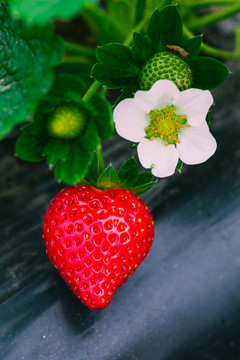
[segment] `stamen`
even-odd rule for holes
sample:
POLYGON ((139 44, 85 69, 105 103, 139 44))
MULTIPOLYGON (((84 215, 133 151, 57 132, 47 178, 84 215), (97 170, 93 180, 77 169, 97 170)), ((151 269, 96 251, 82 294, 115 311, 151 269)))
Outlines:
POLYGON ((177 115, 175 112, 178 108, 172 104, 171 105, 167 105, 163 108, 159 110, 156 108, 152 109, 148 114, 151 119, 148 126, 145 129, 148 136, 146 137, 152 142, 155 138, 159 138, 163 140, 166 147, 170 144, 178 144, 181 142, 178 138, 178 134, 184 126, 188 127, 190 126, 187 122, 186 115, 177 115))

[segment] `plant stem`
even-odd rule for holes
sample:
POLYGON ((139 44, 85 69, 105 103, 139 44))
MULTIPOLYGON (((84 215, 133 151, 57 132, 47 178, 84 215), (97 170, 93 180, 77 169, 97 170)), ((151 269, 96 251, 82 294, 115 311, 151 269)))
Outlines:
MULTIPOLYGON (((230 51, 218 49, 208 45, 204 43, 201 44, 201 50, 206 54, 211 55, 215 57, 221 58, 230 59, 238 58, 240 55, 240 26, 236 26, 235 29, 235 46, 233 50, 234 51, 230 51)), ((186 26, 187 25, 183 25, 183 30, 184 36, 188 39, 189 39, 195 36, 194 35, 186 26)))
POLYGON ((101 174, 104 170, 105 168, 104 157, 103 159, 102 145, 100 141, 96 149, 96 154, 98 159, 99 165, 99 169, 101 174))
POLYGON ((93 65, 94 64, 96 60, 94 61, 89 58, 87 58, 79 56, 68 56, 64 55, 60 63, 61 64, 89 64, 93 65))
POLYGON ((228 5, 235 4, 239 1, 237 0, 204 0, 200 1, 196 1, 188 2, 185 4, 183 5, 185 6, 192 9, 196 9, 205 7, 223 5, 228 5))
POLYGON ((79 44, 73 43, 66 41, 64 41, 65 51, 73 55, 78 55, 78 56, 90 59, 95 62, 96 60, 95 54, 95 50, 85 46, 79 44))
POLYGON ((194 19, 194 21, 188 23, 188 26, 191 31, 194 31, 207 27, 216 23, 232 16, 240 12, 240 2, 238 1, 232 5, 220 10, 207 15, 198 19, 194 19))
POLYGON ((92 83, 92 84, 88 89, 84 96, 82 98, 83 101, 87 102, 92 98, 95 93, 102 85, 101 83, 96 80, 92 83))

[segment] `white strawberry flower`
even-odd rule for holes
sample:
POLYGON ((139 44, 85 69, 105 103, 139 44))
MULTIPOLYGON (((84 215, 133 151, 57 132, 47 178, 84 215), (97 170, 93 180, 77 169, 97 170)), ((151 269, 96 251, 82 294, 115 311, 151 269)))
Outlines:
POLYGON ((209 159, 214 153, 217 147, 215 139, 211 134, 208 126, 206 122, 206 117, 209 109, 213 102, 213 98, 211 94, 208 90, 202 90, 193 88, 180 92, 175 84, 168 80, 157 80, 149 91, 136 91, 134 98, 125 99, 118 104, 115 109, 113 114, 116 130, 120 136, 128 140, 139 143, 137 147, 139 159, 144 168, 152 168, 152 174, 157 177, 164 177, 172 175, 175 171, 179 158, 183 163, 191 165, 202 163, 209 159))

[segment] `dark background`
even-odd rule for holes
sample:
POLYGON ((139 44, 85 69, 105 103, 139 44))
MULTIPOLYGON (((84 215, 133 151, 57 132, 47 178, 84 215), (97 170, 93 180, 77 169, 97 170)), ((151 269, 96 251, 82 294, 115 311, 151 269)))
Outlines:
MULTIPOLYGON (((45 163, 32 164, 24 162, 14 157, 14 143, 21 130, 16 130, 0 144, 1 197, 0 208, 1 215, 0 226, 1 235, 0 248, 0 360, 60 360, 64 359, 79 360, 206 360, 240 360, 240 164, 240 61, 227 61, 232 74, 222 86, 213 92, 216 106, 212 108, 212 119, 211 130, 217 141, 218 147, 216 154, 203 165, 184 166, 182 174, 177 173, 170 178, 160 180, 156 186, 142 197, 152 211, 156 225, 156 236, 150 253, 139 269, 116 293, 109 307, 101 311, 91 311, 76 298, 49 261, 41 237, 41 227, 44 214, 50 201, 63 186, 56 181, 45 163)), ((130 154, 136 154, 130 143, 116 136, 103 146, 107 162, 111 161, 118 168, 130 154)), ((225 22, 222 27, 214 28, 208 35, 210 43, 227 48, 232 46, 231 23, 225 22)))

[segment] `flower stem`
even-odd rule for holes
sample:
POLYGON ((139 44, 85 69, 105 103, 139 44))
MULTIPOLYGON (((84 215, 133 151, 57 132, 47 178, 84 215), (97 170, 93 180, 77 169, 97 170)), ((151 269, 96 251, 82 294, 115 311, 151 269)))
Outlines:
POLYGON ((90 59, 90 58, 78 56, 68 56, 64 55, 60 63, 63 64, 88 64, 92 65, 96 62, 90 59))
POLYGON ((105 167, 104 159, 102 149, 102 145, 100 141, 96 149, 96 154, 98 159, 99 165, 99 169, 101 174, 104 171, 105 167))
POLYGON ((102 85, 101 83, 96 80, 95 80, 89 88, 85 94, 82 98, 83 101, 87 102, 93 97, 95 93, 102 85))
POLYGON ((185 4, 183 5, 185 6, 192 9, 196 9, 205 7, 223 5, 228 5, 235 4, 239 1, 237 0, 203 0, 199 1, 196 1, 188 2, 185 4))
POLYGON ((93 61, 94 62, 96 61, 95 52, 95 50, 85 46, 79 44, 73 43, 66 41, 64 41, 65 51, 67 53, 74 55, 76 55, 82 58, 88 58, 88 59, 93 61))
POLYGON ((228 18, 240 12, 240 2, 238 1, 232 5, 228 6, 228 7, 212 13, 198 19, 194 19, 194 21, 188 23, 188 26, 191 31, 195 31, 209 26, 228 18))
MULTIPOLYGON (((233 50, 234 51, 230 51, 218 49, 208 45, 204 43, 201 44, 201 51, 205 53, 206 54, 219 58, 230 59, 238 58, 240 55, 240 26, 236 26, 235 29, 235 46, 233 50)), ((195 36, 194 35, 186 26, 187 25, 183 25, 183 30, 184 36, 188 39, 189 39, 195 36)))

